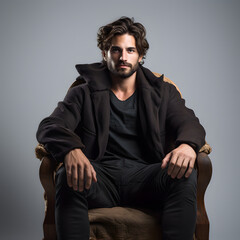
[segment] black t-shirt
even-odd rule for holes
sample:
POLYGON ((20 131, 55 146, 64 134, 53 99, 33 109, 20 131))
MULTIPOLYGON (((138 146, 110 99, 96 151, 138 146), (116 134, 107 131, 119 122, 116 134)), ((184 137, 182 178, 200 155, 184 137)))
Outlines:
POLYGON ((137 92, 135 91, 129 98, 124 101, 119 100, 111 90, 110 93, 110 116, 109 137, 108 141, 107 150, 104 157, 108 157, 112 156, 116 158, 123 158, 135 160, 142 162, 144 162, 144 158, 141 146, 140 145, 139 132, 140 132, 137 115, 137 92))

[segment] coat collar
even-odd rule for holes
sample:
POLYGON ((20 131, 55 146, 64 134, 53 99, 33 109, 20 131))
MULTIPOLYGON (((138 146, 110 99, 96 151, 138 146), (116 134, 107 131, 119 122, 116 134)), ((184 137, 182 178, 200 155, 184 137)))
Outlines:
MULTIPOLYGON (((109 90, 111 87, 111 80, 109 72, 105 64, 101 63, 94 63, 92 64, 80 64, 76 65, 76 68, 79 73, 81 78, 82 78, 87 82, 89 86, 92 91, 96 91, 109 90)), ((161 83, 163 79, 163 75, 159 76, 161 77, 156 77, 150 70, 142 66, 140 66, 137 71, 137 85, 138 87, 147 89, 152 90, 157 90, 157 92, 160 88, 161 83)))
POLYGON ((95 91, 101 91, 110 89, 111 85, 110 75, 108 70, 106 66, 102 63, 94 63, 92 64, 79 64, 75 66, 80 75, 80 77, 84 79, 88 84, 90 88, 90 90, 95 91))

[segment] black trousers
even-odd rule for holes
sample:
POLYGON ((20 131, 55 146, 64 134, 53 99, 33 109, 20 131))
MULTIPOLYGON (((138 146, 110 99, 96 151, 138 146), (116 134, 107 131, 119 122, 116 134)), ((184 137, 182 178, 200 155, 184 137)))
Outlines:
POLYGON ((99 162, 91 162, 97 174, 97 183, 93 183, 90 189, 82 192, 75 191, 67 185, 66 171, 64 165, 59 169, 56 175, 56 204, 55 213, 57 234, 58 240, 89 240, 89 232, 88 209, 95 208, 121 206, 126 206, 136 208, 148 208, 155 211, 159 211, 162 230, 162 239, 167 240, 192 240, 196 221, 196 192, 197 174, 195 168, 189 178, 173 179, 167 175, 167 169, 161 170, 161 163, 151 164, 140 163, 130 160, 123 159, 121 160, 110 160, 99 162))

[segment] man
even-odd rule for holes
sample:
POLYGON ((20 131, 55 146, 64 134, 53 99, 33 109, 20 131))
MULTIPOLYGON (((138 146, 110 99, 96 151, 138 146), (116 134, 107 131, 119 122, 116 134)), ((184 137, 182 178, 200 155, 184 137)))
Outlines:
POLYGON ((158 78, 150 71, 142 66, 143 61, 149 46, 147 41, 145 29, 142 24, 136 23, 131 19, 124 17, 99 29, 98 36, 98 47, 102 50, 103 62, 94 64, 76 65, 79 75, 78 80, 81 84, 70 89, 65 98, 48 118, 44 119, 40 124, 37 134, 37 138, 53 156, 56 161, 64 163, 56 175, 56 227, 59 240, 80 239, 89 239, 88 209, 92 208, 122 206, 151 208, 161 213, 161 222, 163 239, 191 240, 194 232, 196 217, 196 171, 194 167, 196 156, 199 150, 204 143, 205 132, 192 110, 188 109, 174 86, 163 81, 163 76, 158 78), (167 139, 170 131, 175 137, 175 148, 167 153, 167 139))

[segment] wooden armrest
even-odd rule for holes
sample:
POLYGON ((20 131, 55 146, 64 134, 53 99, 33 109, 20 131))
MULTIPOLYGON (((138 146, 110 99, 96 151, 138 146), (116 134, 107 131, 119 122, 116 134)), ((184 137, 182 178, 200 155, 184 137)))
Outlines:
POLYGON ((205 192, 209 183, 211 179, 212 173, 212 166, 211 161, 207 154, 205 152, 201 152, 198 156, 197 161, 198 176, 197 185, 197 218, 196 231, 196 235, 198 236, 197 240, 208 240, 209 238, 209 222, 205 207, 204 198, 205 192))
POLYGON ((44 233, 44 240, 56 240, 57 238, 56 234, 55 219, 55 213, 54 215, 55 209, 55 182, 54 177, 55 179, 55 173, 56 165, 53 160, 49 157, 44 156, 42 159, 41 165, 39 171, 40 180, 43 187, 45 191, 44 195, 45 203, 45 216, 43 225, 44 233))

